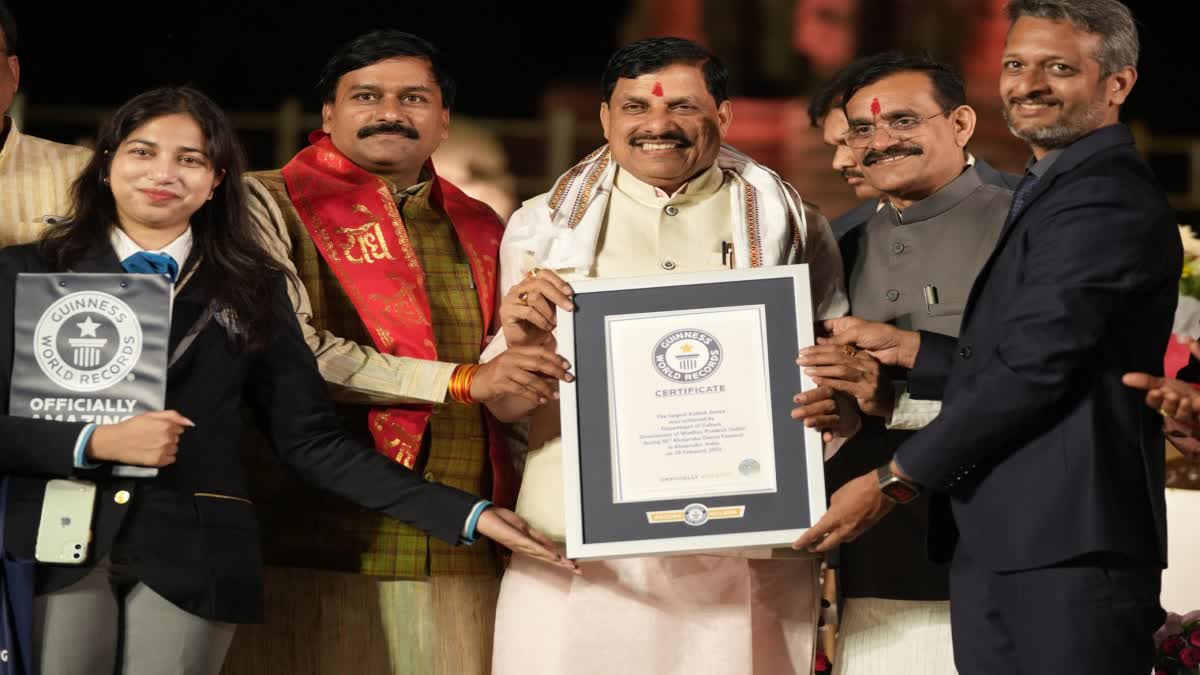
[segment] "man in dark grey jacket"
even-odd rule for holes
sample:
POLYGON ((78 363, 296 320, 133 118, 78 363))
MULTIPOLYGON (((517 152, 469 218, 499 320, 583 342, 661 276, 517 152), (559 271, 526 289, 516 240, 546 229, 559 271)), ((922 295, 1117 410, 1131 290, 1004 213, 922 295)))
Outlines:
MULTIPOLYGON (((865 202, 870 212, 841 237, 852 314, 868 319, 956 335, 970 285, 992 251, 1009 209, 1012 191, 985 181, 979 166, 964 150, 974 131, 976 113, 966 104, 962 79, 947 66, 890 52, 858 61, 844 87, 844 114, 849 121, 839 149, 861 163, 865 181, 881 189, 881 199, 865 202)), ((839 569, 844 611, 839 669, 842 674, 883 672, 900 662, 922 674, 955 673, 951 652, 948 571, 944 565, 928 561, 924 545, 931 505, 927 496, 897 508, 892 517, 859 540, 840 547, 839 569)), ((815 381, 856 397, 865 414, 863 429, 825 465, 831 490, 889 459, 898 446, 938 415, 939 402, 914 401, 907 395, 904 371, 885 371, 865 353, 849 355, 836 346, 818 347, 805 365, 814 369, 815 381)))

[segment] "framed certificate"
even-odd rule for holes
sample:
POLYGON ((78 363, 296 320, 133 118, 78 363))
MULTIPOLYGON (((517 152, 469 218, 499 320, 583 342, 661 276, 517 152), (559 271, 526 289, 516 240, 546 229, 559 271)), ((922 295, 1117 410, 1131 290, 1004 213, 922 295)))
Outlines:
POLYGON ((807 265, 781 267, 573 282, 575 312, 558 311, 558 349, 572 364, 577 380, 560 384, 565 520, 568 557, 583 559, 788 545, 823 514, 826 504, 820 435, 790 417, 794 395, 813 386, 794 362, 800 348, 815 343, 807 265))

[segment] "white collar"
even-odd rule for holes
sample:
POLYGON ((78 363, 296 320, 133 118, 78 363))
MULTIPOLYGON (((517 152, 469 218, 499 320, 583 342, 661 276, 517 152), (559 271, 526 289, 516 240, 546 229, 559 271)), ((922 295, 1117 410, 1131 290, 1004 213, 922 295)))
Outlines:
MULTIPOLYGON (((175 260, 181 269, 189 256, 193 245, 193 235, 189 226, 184 232, 164 248, 160 250, 149 252, 166 254, 175 260)), ((145 250, 135 242, 119 227, 113 227, 110 232, 110 240, 118 259, 122 261, 135 254, 145 250)))
POLYGON ((725 176, 715 161, 710 167, 683 184, 673 193, 669 194, 660 188, 651 185, 638 178, 628 171, 618 167, 615 182, 616 187, 636 200, 658 208, 665 199, 671 202, 681 202, 693 198, 706 198, 722 187, 725 176))

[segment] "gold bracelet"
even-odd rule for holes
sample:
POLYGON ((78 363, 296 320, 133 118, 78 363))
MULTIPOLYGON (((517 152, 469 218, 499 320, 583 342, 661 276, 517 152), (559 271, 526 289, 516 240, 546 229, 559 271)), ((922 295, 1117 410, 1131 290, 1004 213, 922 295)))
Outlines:
POLYGON ((466 404, 476 403, 475 399, 471 396, 471 391, 474 377, 480 366, 479 364, 471 364, 465 368, 462 378, 461 393, 461 401, 466 404))
POLYGON ((460 400, 464 403, 473 403, 475 402, 471 395, 471 386, 475 372, 479 366, 477 365, 468 365, 464 370, 462 374, 460 388, 460 400))
POLYGON ((448 392, 452 401, 461 402, 461 378, 463 370, 466 366, 464 364, 456 366, 452 373, 448 387, 448 392))
POLYGON ((477 364, 459 364, 452 373, 448 389, 448 393, 452 400, 461 403, 468 404, 477 402, 472 398, 470 393, 474 375, 480 366, 477 364))

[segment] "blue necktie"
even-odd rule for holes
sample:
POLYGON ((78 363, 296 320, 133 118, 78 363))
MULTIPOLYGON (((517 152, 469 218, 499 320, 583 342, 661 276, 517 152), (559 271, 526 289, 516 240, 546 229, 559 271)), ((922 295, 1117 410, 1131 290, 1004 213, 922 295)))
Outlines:
POLYGON ((122 261, 122 265, 126 272, 135 273, 161 274, 167 276, 173 283, 177 278, 179 269, 178 264, 171 256, 166 254, 142 251, 130 256, 122 261))
POLYGON ((1027 202, 1030 195, 1039 181, 1039 177, 1031 173, 1026 173, 1018 185, 1012 199, 1009 215, 1007 220, 1010 222, 1019 214, 1027 202))

